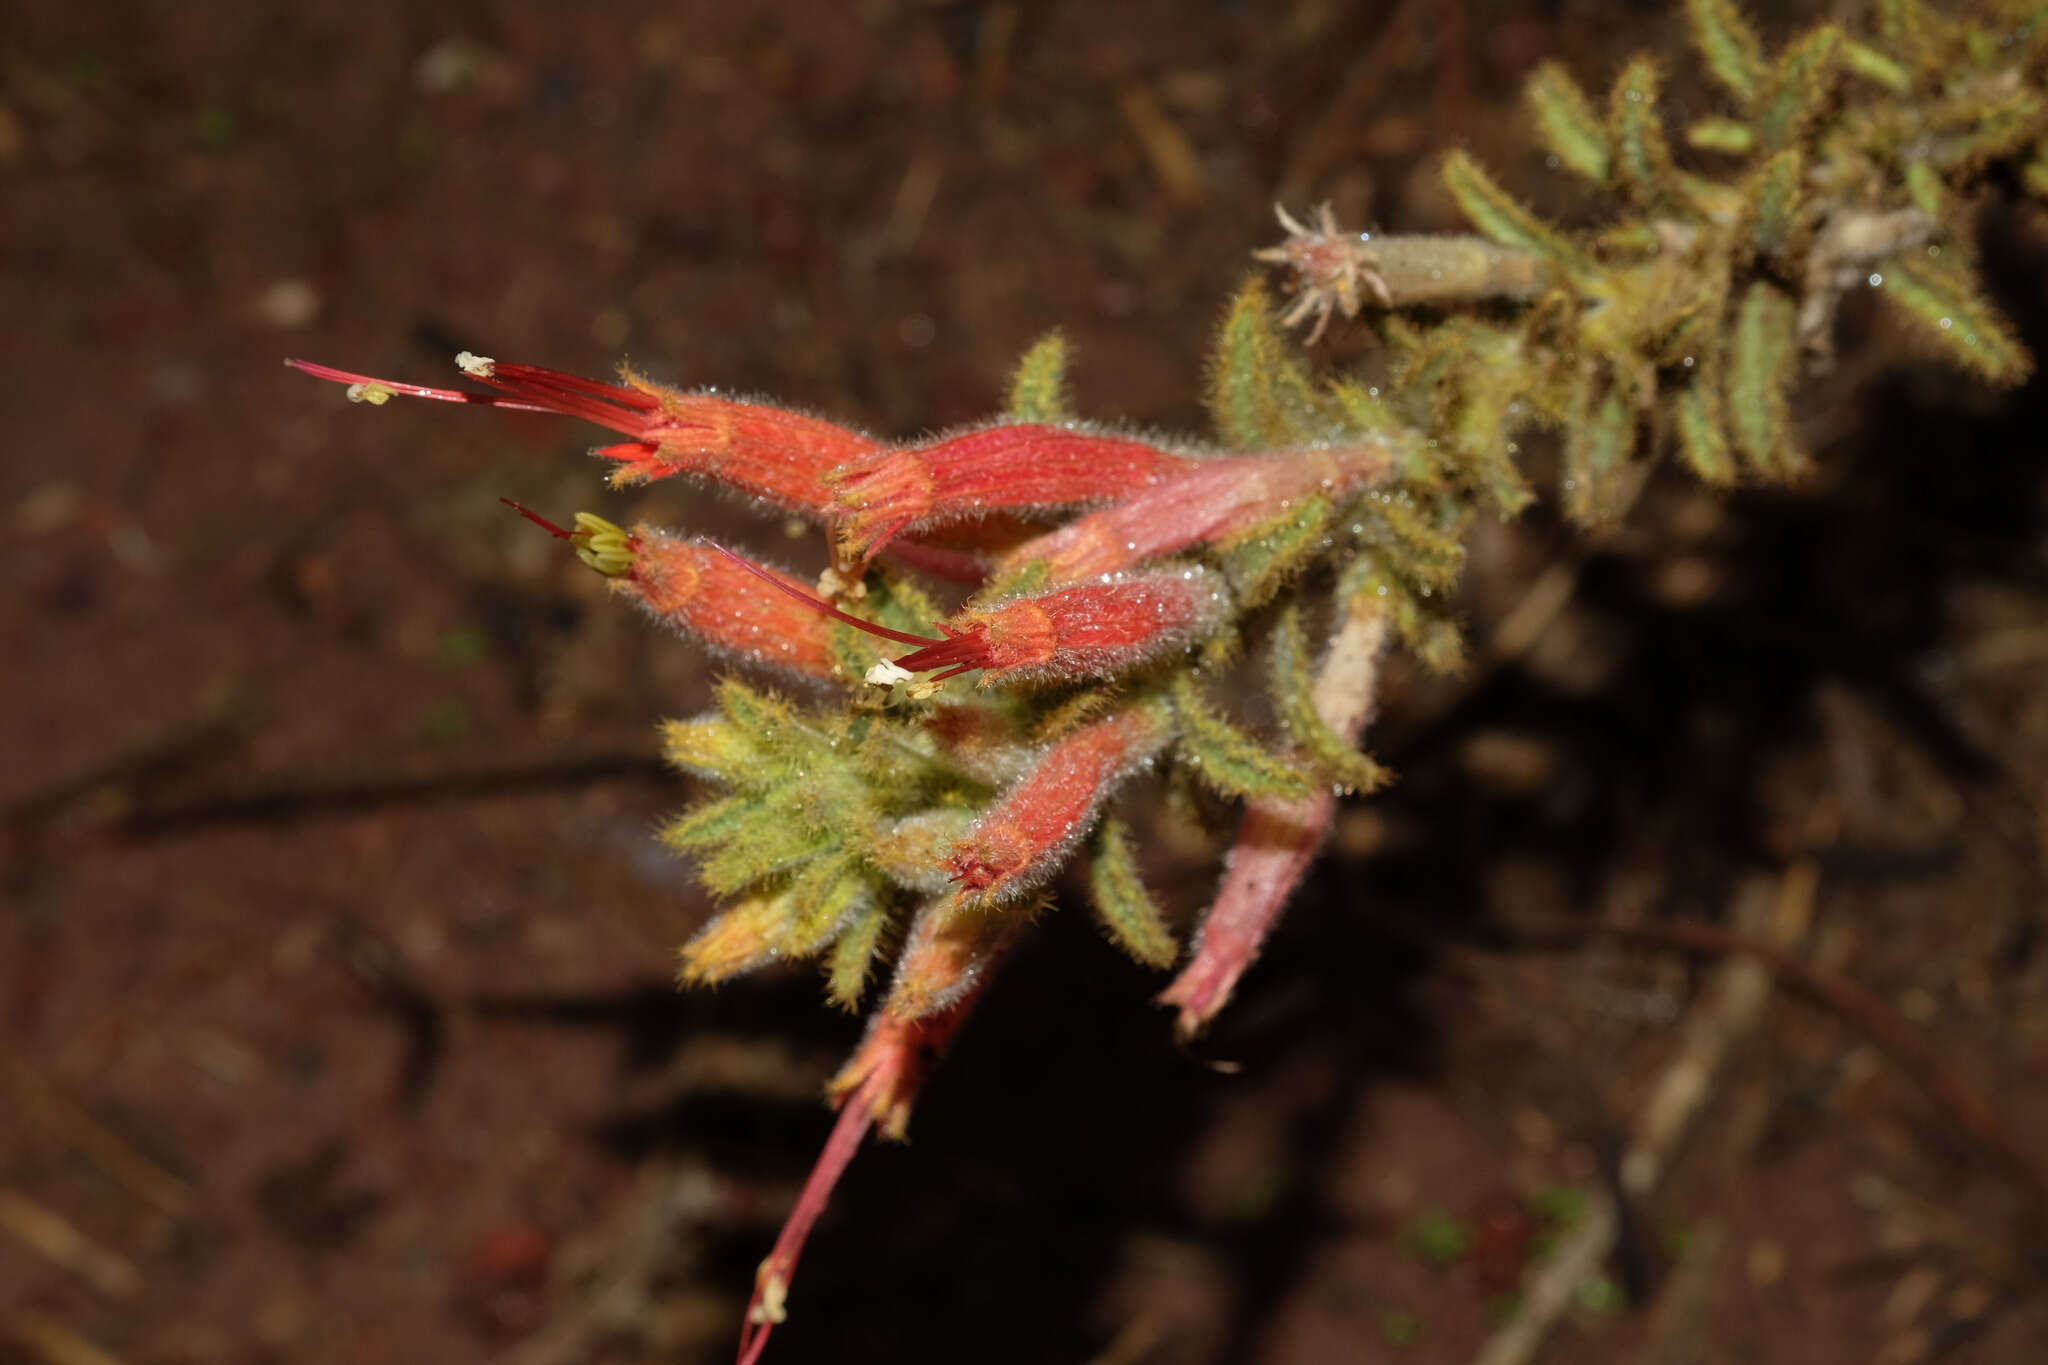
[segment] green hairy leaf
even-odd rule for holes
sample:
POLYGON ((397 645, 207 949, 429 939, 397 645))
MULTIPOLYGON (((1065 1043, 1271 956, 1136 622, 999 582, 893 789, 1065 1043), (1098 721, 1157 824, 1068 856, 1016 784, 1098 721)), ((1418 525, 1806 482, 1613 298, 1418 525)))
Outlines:
POLYGON ((1696 121, 1687 127, 1686 140, 1688 145, 1697 149, 1732 155, 1747 155, 1755 146, 1755 133, 1746 123, 1722 117, 1708 117, 1696 121))
POLYGON ((1733 483, 1737 476, 1737 468, 1730 447, 1719 388, 1710 375, 1700 374, 1674 396, 1674 422, 1680 455, 1697 476, 1707 483, 1726 486, 1733 483))
POLYGON ((1687 12, 1694 44, 1711 75, 1745 107, 1755 101, 1768 70, 1758 37, 1731 0, 1687 0, 1687 12))
POLYGON ((1606 185, 1611 178, 1612 160, 1609 137, 1586 94, 1560 64, 1549 60, 1540 65, 1525 84, 1525 99, 1536 121, 1538 135, 1544 147, 1557 158, 1559 163, 1597 185, 1606 185))
POLYGON ((887 902, 877 899, 853 910, 833 945, 827 961, 827 997, 835 1006, 850 1010, 857 1006, 862 996, 874 962, 881 950, 890 919, 887 902))
POLYGON ((1302 501, 1225 547, 1224 566, 1240 607, 1250 609, 1268 602, 1292 577, 1308 565, 1324 546, 1324 533, 1331 511, 1328 501, 1318 495, 1302 501))
POLYGON ((1262 280, 1254 276, 1241 288, 1228 309, 1209 372, 1208 403, 1211 420, 1226 444, 1242 449, 1277 449, 1314 440, 1329 423, 1321 398, 1292 358, 1290 350, 1275 326, 1269 296, 1262 280))
POLYGON ((1364 595, 1384 605, 1397 636, 1433 674, 1448 675, 1456 672, 1464 665, 1464 633, 1444 613, 1434 593, 1411 585, 1397 574, 1388 570, 1377 556, 1363 553, 1340 573, 1333 596, 1341 604, 1364 595))
POLYGON ((1633 449, 1636 430, 1636 416, 1621 385, 1610 382, 1602 384, 1588 378, 1578 418, 1567 428, 1565 446, 1563 503, 1568 515, 1582 524, 1597 524, 1613 516, 1614 475, 1625 465, 1633 449))
POLYGON ((1915 327, 1915 332, 1956 363, 1994 385, 2009 386, 2023 382, 2031 372, 2032 362, 2009 326, 1977 292, 1967 275, 1922 256, 1894 263, 1884 271, 1883 295, 1915 327))
POLYGON ((1056 423, 1071 420, 1073 414, 1068 382, 1070 347, 1063 334, 1056 329, 1045 334, 1026 352, 1013 373, 1006 408, 1009 415, 1020 422, 1056 423))
POLYGON ((1789 148, 1769 158, 1748 181, 1744 190, 1750 205, 1750 241, 1758 255, 1795 269, 1811 241, 1811 223, 1805 202, 1804 157, 1799 148, 1789 148))
POLYGON ((1742 301, 1731 341, 1727 379, 1727 405, 1736 447, 1756 471, 1775 478, 1788 478, 1804 467, 1804 456, 1798 451, 1791 427, 1785 389, 1792 379, 1797 350, 1794 332, 1794 306, 1790 298, 1771 284, 1760 281, 1750 286, 1742 301))
POLYGON ((1907 94, 1911 87, 1911 77, 1904 67, 1874 48, 1863 43, 1845 39, 1841 45, 1840 58, 1845 70, 1897 94, 1907 94))
POLYGON ((1173 702, 1180 729, 1178 744, 1180 754, 1206 784, 1223 795, 1246 798, 1296 799, 1310 794, 1318 785, 1312 775, 1265 748, 1226 719, 1203 697, 1192 675, 1183 673, 1173 681, 1173 702))
POLYGON ((1844 37, 1839 28, 1824 26, 1811 31, 1788 46, 1774 71, 1770 95, 1757 107, 1753 121, 1762 148, 1775 151, 1801 139, 1820 116, 1835 89, 1835 58, 1844 37))
POLYGON ((1096 836, 1096 851, 1090 867, 1089 883, 1093 899, 1104 928, 1125 952, 1142 964, 1157 968, 1171 967, 1180 949, 1163 915, 1142 880, 1128 828, 1119 818, 1106 818, 1096 836))
POLYGON ((1442 168, 1442 181, 1462 212, 1482 234, 1501 244, 1545 257, 1567 271, 1582 268, 1585 263, 1576 246, 1521 205, 1485 173, 1464 151, 1456 150, 1447 155, 1442 168))
POLYGON ((1314 665, 1298 606, 1290 606, 1281 616, 1275 628, 1270 657, 1269 675, 1278 709, 1289 734, 1330 781, 1354 793, 1370 793, 1390 782, 1392 774, 1329 727, 1314 707, 1312 696, 1314 665))
POLYGON ((1639 204, 1654 206, 1676 196, 1679 186, 1658 107, 1660 76, 1655 63, 1646 56, 1638 56, 1626 66, 1614 84, 1610 97, 1609 119, 1615 146, 1619 179, 1639 204))

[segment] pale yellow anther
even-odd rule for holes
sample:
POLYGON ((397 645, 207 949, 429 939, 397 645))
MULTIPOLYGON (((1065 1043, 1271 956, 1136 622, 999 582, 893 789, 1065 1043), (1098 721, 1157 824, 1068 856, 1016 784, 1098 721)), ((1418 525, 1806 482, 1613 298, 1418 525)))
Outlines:
POLYGON ((760 1301, 749 1310, 749 1321, 754 1324, 781 1324, 787 1320, 788 1281, 780 1275, 768 1274, 760 1285, 760 1301))
POLYGON ((819 596, 835 600, 842 596, 853 601, 863 600, 868 595, 864 580, 859 577, 848 578, 829 566, 820 574, 815 588, 819 596))
POLYGON ((464 373, 474 378, 485 379, 492 377, 494 373, 495 360, 490 357, 480 356, 464 350, 455 357, 458 368, 464 373))
POLYGON ((345 392, 348 401, 357 403, 366 402, 374 406, 380 406, 388 402, 393 395, 393 390, 377 382, 359 382, 348 385, 345 392))
POLYGON ((585 564, 606 577, 622 576, 631 569, 636 556, 630 544, 630 533, 613 523, 592 513, 580 512, 575 517, 576 552, 585 564))

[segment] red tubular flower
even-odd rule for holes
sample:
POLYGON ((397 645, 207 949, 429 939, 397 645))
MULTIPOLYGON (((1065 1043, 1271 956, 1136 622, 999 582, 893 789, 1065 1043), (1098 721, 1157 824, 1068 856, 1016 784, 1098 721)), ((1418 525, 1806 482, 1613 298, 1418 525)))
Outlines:
POLYGON ((824 478, 830 471, 877 449, 874 439, 816 417, 705 393, 688 393, 659 386, 623 370, 624 385, 607 384, 539 367, 501 362, 463 352, 456 360, 465 375, 500 392, 483 394, 376 379, 301 360, 285 363, 317 377, 347 384, 352 399, 382 404, 393 394, 577 417, 630 438, 596 452, 622 463, 611 477, 615 485, 685 474, 699 476, 790 511, 821 517, 834 508, 833 493, 824 478))
POLYGON ((1075 680, 1113 676, 1192 643, 1223 619, 1229 605, 1219 578, 1204 568, 1190 567, 1135 575, 1018 599, 988 609, 962 611, 950 622, 935 623, 941 638, 924 637, 863 621, 783 581, 775 585, 815 612, 892 642, 922 646, 870 672, 870 683, 884 684, 931 671, 933 683, 976 670, 984 671, 983 685, 1017 681, 1075 680))
POLYGON ((652 616, 708 645, 811 678, 837 680, 827 625, 816 613, 795 605, 790 598, 809 601, 799 581, 782 572, 755 564, 707 541, 682 539, 642 525, 630 533, 591 513, 578 514, 575 531, 567 531, 508 499, 500 500, 559 538, 576 543, 579 557, 611 580, 613 590, 634 597, 652 616))
POLYGON ((877 452, 832 474, 841 516, 838 531, 842 550, 851 558, 867 559, 903 531, 995 510, 1062 506, 1106 501, 1130 495, 1194 463, 1138 440, 1043 424, 1009 424, 984 428, 912 447, 877 452))
POLYGON ((1335 795, 1327 790, 1294 801, 1262 800, 1247 805, 1217 896, 1202 922, 1190 960, 1157 1001, 1178 1008, 1176 1031, 1183 1039, 1197 1035, 1228 1001, 1240 977, 1258 955, 1269 930, 1316 857, 1335 813, 1335 795))
MULTIPOLYGON (((985 611, 965 611, 957 618, 968 632, 978 632, 986 683, 1100 678, 1122 674, 1147 661, 1184 649, 1214 628, 1226 614, 1227 600, 1220 578, 1205 569, 1192 567, 1126 576, 1118 579, 1017 599, 985 611)), ((938 665, 919 656, 944 652, 964 641, 955 639, 894 661, 912 672, 938 665)))
MULTIPOLYGON (((1158 1000, 1179 1009, 1176 1030, 1184 1039, 1197 1033, 1226 1005, 1239 979, 1260 953, 1266 936, 1311 865, 1330 827, 1336 808, 1336 796, 1327 788, 1297 800, 1261 799, 1248 803, 1222 882, 1202 924, 1190 960, 1158 1000)), ((1358 598, 1347 604, 1347 614, 1323 663, 1314 690, 1314 705, 1324 724, 1347 740, 1354 740, 1369 717, 1376 692, 1377 663, 1387 643, 1389 624, 1384 608, 1376 599, 1358 598)))
POLYGON ((1081 518, 1013 549, 1001 560, 1003 569, 1016 569, 1038 561, 1049 566, 1054 581, 1072 581, 1122 571, 1162 555, 1223 540, 1252 529, 1285 511, 1295 501, 1319 494, 1342 496, 1387 474, 1391 455, 1382 443, 1234 457, 1202 462, 1114 505, 1081 518))
POLYGON ((837 678, 827 624, 814 613, 798 608, 786 593, 801 590, 799 579, 752 563, 735 564, 731 552, 704 540, 678 538, 646 528, 636 528, 637 554, 632 571, 614 580, 621 590, 636 598, 657 618, 710 645, 810 677, 829 680, 837 678), (784 591, 769 591, 768 583, 784 591))
POLYGON ((1052 875, 1074 844, 1087 833, 1111 789, 1153 755, 1168 736, 1164 724, 1148 709, 1138 708, 1088 725, 1052 745, 1024 778, 977 820, 967 838, 956 846, 946 865, 962 896, 990 904, 1016 898, 1052 875))

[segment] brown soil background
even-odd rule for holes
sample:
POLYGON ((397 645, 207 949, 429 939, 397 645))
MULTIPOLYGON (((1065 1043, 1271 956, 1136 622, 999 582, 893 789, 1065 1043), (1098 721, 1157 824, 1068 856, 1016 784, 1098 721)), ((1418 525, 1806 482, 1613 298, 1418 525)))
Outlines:
MULTIPOLYGON (((30 4, 0 31, 0 525, 0 806, 0 1358, 56 1362, 687 1361, 729 1352, 754 1268, 829 1122, 817 1088, 858 1032, 801 973, 680 996, 668 964, 708 905, 648 835, 690 792, 653 762, 653 723, 705 703, 707 662, 605 602, 602 586, 495 499, 749 535, 793 563, 815 551, 689 488, 611 495, 571 424, 408 403, 363 409, 279 364, 286 354, 439 384, 458 348, 600 376, 623 355, 658 378, 754 391, 899 436, 992 412, 1016 354, 1050 326, 1068 330, 1086 412, 1193 431, 1205 337, 1278 198, 1405 231, 1449 225, 1428 167, 1462 140, 1554 207, 1511 96, 1533 62, 1555 54, 1596 83, 1633 47, 1676 52, 1678 22, 1660 7, 1483 3, 622 4, 30 4)), ((1481 536, 1463 605, 1481 651, 1546 568, 1579 565, 1575 592, 1525 652, 1456 686, 1397 676, 1374 744, 1404 781, 1346 816, 1330 857, 1198 1057, 1175 1049, 1149 980, 1072 910, 1048 918, 930 1084, 907 1146, 864 1153, 811 1246, 771 1360, 1456 1361, 1472 1358, 1553 1210, 1601 1189, 1714 964, 1609 944, 1533 954, 1486 934, 1533 917, 1727 920, 1744 886, 1818 874, 1803 959, 1886 1000, 2029 1149, 2047 1148, 2048 517, 2042 387, 1993 397, 1904 353, 1868 309, 1850 310, 1845 366, 1801 405, 1827 473, 1797 494, 1716 496, 1660 478, 1627 529, 1590 550, 1542 513, 1481 536), (1415 1232, 1445 1218, 1481 1234, 1477 1252, 1432 1263, 1415 1232)), ((1671 1363, 2048 1359, 2043 1224, 2019 1188, 1850 1025, 1784 998, 1725 1070, 1669 1182, 1632 1212, 1610 1272, 1637 1306, 1574 1309, 1543 1359, 1671 1363)), ((2048 338, 2048 225, 2006 205, 1985 218, 1988 269, 2038 355, 2048 338)), ((1214 850, 1182 849, 1159 879, 1191 913, 1213 875, 1214 850)))

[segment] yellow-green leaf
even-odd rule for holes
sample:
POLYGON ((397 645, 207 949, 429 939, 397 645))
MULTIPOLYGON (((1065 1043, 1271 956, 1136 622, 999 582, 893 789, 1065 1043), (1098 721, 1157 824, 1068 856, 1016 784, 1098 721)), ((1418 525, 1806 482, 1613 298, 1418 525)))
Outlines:
POLYGON ((1122 949, 1141 964, 1158 968, 1169 967, 1178 955, 1178 945, 1164 917, 1143 882, 1127 829, 1123 822, 1113 817, 1106 819, 1097 835, 1097 849, 1090 868, 1090 889, 1103 926, 1122 949))
POLYGON ((1541 142, 1564 166, 1596 184, 1606 185, 1611 175, 1611 155, 1608 136, 1584 91, 1560 64, 1547 60, 1530 76, 1525 87, 1525 99, 1533 115, 1541 142))
POLYGON ((2032 361, 2014 333, 1963 272, 1946 267, 1924 257, 1908 257, 1883 269, 1883 294, 1915 327, 1916 331, 1949 358, 1994 385, 2009 386, 2022 382, 2032 370, 2032 361))
POLYGON ((1063 333, 1053 330, 1045 334, 1026 352, 1013 373, 1007 406, 1008 415, 1020 422, 1056 423, 1072 419, 1072 407, 1067 378, 1070 350, 1063 333))

